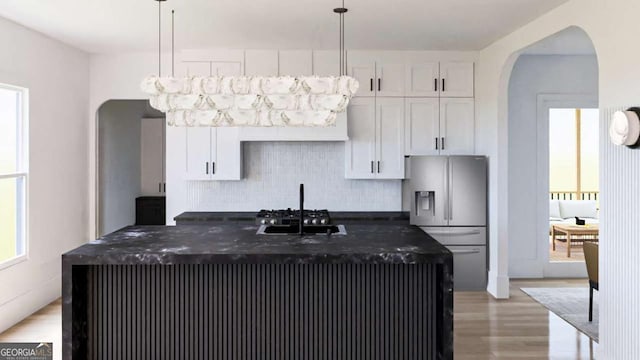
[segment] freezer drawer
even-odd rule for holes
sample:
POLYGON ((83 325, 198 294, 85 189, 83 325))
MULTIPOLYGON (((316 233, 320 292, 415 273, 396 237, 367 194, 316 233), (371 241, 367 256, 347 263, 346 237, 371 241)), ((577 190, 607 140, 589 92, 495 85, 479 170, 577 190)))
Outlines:
POLYGON ((446 246, 453 253, 454 265, 454 290, 459 291, 475 291, 486 290, 487 282, 486 257, 486 246, 446 246))
POLYGON ((477 245, 486 246, 486 227, 420 227, 423 231, 445 246, 454 245, 477 245))

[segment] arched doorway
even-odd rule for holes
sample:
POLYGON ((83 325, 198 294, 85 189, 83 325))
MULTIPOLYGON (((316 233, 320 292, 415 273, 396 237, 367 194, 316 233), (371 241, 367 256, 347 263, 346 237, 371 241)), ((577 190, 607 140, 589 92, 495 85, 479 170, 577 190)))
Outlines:
MULTIPOLYGON (((598 65, 595 49, 588 35, 579 27, 570 27, 521 50, 515 59, 509 79, 508 94, 508 203, 509 278, 580 277, 587 276, 579 243, 572 243, 563 238, 554 250, 549 243, 550 216, 554 217, 553 222, 571 223, 574 215, 585 216, 582 212, 573 214, 568 211, 571 207, 597 207, 597 170, 595 176, 579 169, 597 169, 597 143, 577 149, 589 131, 595 129, 595 140, 598 136, 598 65), (596 183, 583 194, 580 186, 582 177, 585 183, 596 183), (556 208, 566 209, 564 217, 556 208), (566 256, 573 247, 574 257, 566 256), (593 152, 595 146, 595 159, 591 159, 593 152)), ((593 221, 597 221, 597 212, 593 221)))

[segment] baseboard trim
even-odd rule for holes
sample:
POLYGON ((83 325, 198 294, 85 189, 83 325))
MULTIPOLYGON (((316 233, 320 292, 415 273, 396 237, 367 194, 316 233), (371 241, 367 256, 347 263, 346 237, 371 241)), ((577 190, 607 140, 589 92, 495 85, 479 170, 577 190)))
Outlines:
POLYGON ((39 310, 61 296, 61 276, 57 276, 53 278, 35 286, 32 290, 12 299, 0 306, 0 333, 5 331, 25 318, 39 310))
POLYGON ((488 281, 487 290, 494 298, 499 299, 509 299, 509 277, 507 276, 499 275, 494 272, 490 270, 488 274, 488 281))

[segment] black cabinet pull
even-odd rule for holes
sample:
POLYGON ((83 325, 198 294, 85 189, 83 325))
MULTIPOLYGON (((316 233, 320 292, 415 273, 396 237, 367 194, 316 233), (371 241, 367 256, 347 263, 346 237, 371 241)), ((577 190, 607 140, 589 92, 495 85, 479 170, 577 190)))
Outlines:
POLYGON ((215 162, 212 162, 212 174, 215 174, 215 162))
POLYGON ((438 90, 438 80, 436 77, 434 80, 434 91, 437 92, 438 90))
POLYGON ((380 161, 377 161, 377 172, 380 173, 380 161))
POLYGON ((439 150, 438 142, 438 138, 436 136, 435 141, 435 149, 438 150, 439 150))
POLYGON ((446 91, 445 84, 445 80, 443 77, 442 82, 442 90, 443 92, 446 91))
POLYGON ((381 91, 381 78, 378 78, 378 91, 381 91))
POLYGON ((374 173, 374 161, 371 161, 371 173, 374 173))
POLYGON ((441 139, 441 149, 444 150, 445 148, 445 139, 443 136, 441 139))
POLYGON ((373 81, 374 81, 372 77, 370 80, 370 91, 372 92, 374 91, 373 86, 373 81))
POLYGON ((209 172, 209 164, 210 163, 206 162, 206 173, 208 176, 209 172))
POLYGON ((161 183, 158 183, 159 187, 159 188, 158 192, 161 193, 162 191, 162 187, 161 183))
POLYGON ((166 194, 166 183, 163 183, 163 189, 166 194))

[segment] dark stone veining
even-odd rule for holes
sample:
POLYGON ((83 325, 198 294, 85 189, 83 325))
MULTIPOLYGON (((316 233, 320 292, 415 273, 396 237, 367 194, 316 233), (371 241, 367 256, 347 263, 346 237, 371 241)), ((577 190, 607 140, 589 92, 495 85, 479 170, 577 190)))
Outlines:
POLYGON ((433 262, 440 262, 451 257, 451 253, 436 241, 416 227, 408 225, 371 225, 353 224, 347 226, 347 235, 336 236, 314 235, 305 236, 293 235, 256 235, 257 225, 243 225, 225 224, 212 226, 204 225, 190 225, 170 227, 160 226, 131 226, 88 243, 63 255, 63 261, 75 264, 165 264, 198 263, 388 263, 403 264, 433 262))

